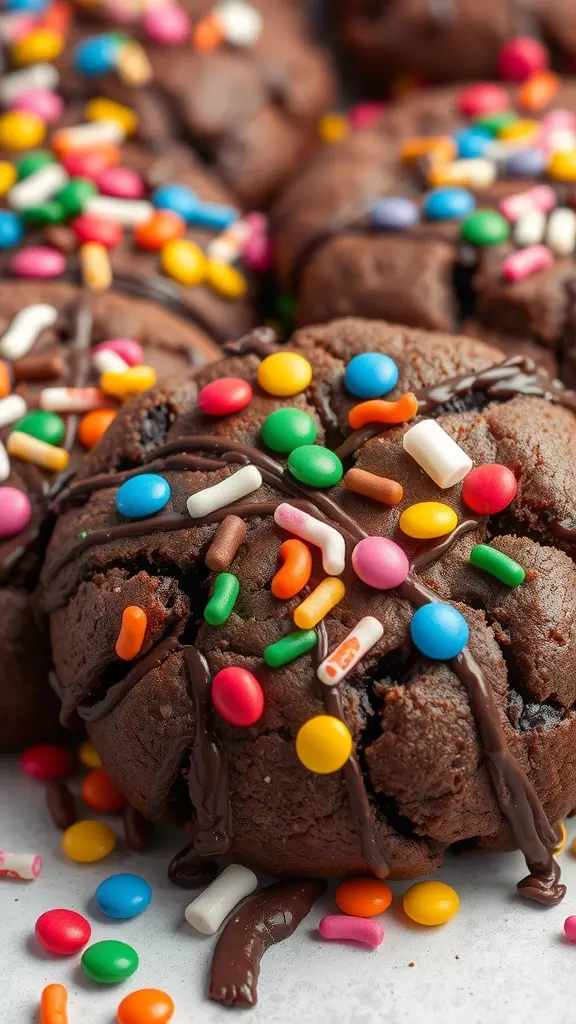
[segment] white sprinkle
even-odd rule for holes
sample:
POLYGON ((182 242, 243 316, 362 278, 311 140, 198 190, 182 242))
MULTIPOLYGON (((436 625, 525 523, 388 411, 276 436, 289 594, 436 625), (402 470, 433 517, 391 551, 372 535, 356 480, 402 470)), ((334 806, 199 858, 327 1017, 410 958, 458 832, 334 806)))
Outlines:
POLYGON ((232 263, 239 258, 252 233, 252 226, 246 220, 242 219, 236 221, 209 243, 206 251, 209 258, 227 263, 232 263))
POLYGON ((53 196, 56 191, 65 186, 69 179, 68 175, 63 166, 55 162, 46 165, 28 177, 19 182, 10 189, 6 197, 8 203, 14 210, 23 210, 29 206, 43 204, 53 196))
POLYGON ((97 195, 89 198, 86 205, 86 212, 101 216, 124 226, 134 227, 149 220, 155 211, 153 205, 145 200, 131 200, 97 195))
POLYGON ((10 460, 4 444, 0 440, 0 483, 8 479, 10 475, 10 460))
POLYGON ((527 247, 541 242, 544 236, 546 222, 546 218, 544 212, 538 209, 534 209, 520 216, 515 225, 514 236, 516 244, 520 247, 527 247))
POLYGON ((228 915, 238 903, 257 889, 258 881, 256 875, 250 870, 238 864, 231 864, 186 908, 185 918, 192 927, 203 934, 210 935, 215 933, 228 915))
POLYGON ((0 428, 8 426, 14 423, 25 415, 27 411, 27 404, 22 396, 15 394, 11 394, 0 401, 0 428))
POLYGON ((58 134, 60 139, 65 140, 66 144, 74 148, 90 148, 95 145, 108 144, 116 145, 122 143, 125 138, 125 132, 119 121, 108 119, 102 119, 63 129, 58 134))
POLYGON ((12 360, 23 358, 32 348, 42 331, 53 325, 56 321, 58 314, 57 310, 50 305, 41 303, 29 306, 21 310, 12 321, 7 331, 0 340, 0 356, 12 360))
POLYGON ((44 388, 40 393, 39 403, 40 409, 60 413, 82 413, 99 409, 113 407, 100 388, 90 386, 77 388, 55 387, 44 388))
POLYGON ((432 479, 440 488, 447 489, 462 481, 473 467, 473 462, 467 454, 435 420, 425 419, 414 425, 403 436, 403 448, 432 479))
POLYGON ((92 359, 93 366, 100 375, 107 372, 124 372, 129 369, 129 365, 117 353, 110 349, 103 349, 94 353, 92 359))
POLYGON ((275 523, 292 534, 319 547, 322 552, 322 562, 324 570, 329 576, 338 576, 344 571, 346 550, 344 538, 340 532, 328 524, 319 520, 300 509, 287 503, 281 503, 275 511, 274 516, 275 523))
POLYGON ((6 105, 22 92, 30 90, 45 90, 52 91, 56 89, 59 81, 59 75, 53 64, 43 63, 38 63, 3 76, 0 82, 0 102, 6 105))
POLYGON ((361 659, 382 637, 384 630, 382 623, 373 616, 365 616, 358 622, 354 628, 341 643, 320 665, 317 670, 317 676, 324 684, 332 686, 341 682, 361 659))
POLYGON ((0 850, 0 876, 18 879, 32 880, 37 878, 40 874, 42 869, 42 859, 39 854, 23 852, 13 852, 4 850, 0 850))
POLYGON ((550 249, 558 256, 570 256, 576 248, 576 215, 573 210, 565 207, 560 207, 553 212, 549 219, 546 231, 546 242, 550 249))
POLYGON ((481 188, 490 186, 496 178, 496 164, 491 160, 479 157, 470 159, 460 159, 452 162, 445 169, 450 181, 465 186, 481 188))
POLYGON ((262 485, 262 477, 258 469, 254 466, 246 466, 212 486, 190 496, 187 502, 187 508, 191 518, 200 518, 216 510, 232 503, 242 498, 256 490, 262 485))
POLYGON ((224 2, 217 4, 211 13, 216 17, 222 28, 226 41, 234 46, 243 47, 252 46, 260 36, 262 29, 262 15, 255 7, 240 0, 224 0, 224 2))

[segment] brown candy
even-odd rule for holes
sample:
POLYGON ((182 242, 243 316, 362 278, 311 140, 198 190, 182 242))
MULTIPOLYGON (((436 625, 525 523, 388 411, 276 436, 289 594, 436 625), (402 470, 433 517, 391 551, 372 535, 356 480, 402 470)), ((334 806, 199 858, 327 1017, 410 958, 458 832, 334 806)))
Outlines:
POLYGON ((348 490, 388 505, 396 505, 402 500, 404 493, 402 485, 396 481, 373 474, 360 469, 355 468, 349 470, 344 477, 344 485, 348 490))
POLYGON ((66 830, 77 821, 77 816, 74 798, 65 782, 54 780, 48 783, 46 789, 46 800, 48 809, 53 822, 56 827, 61 830, 66 830))
POLYGON ((205 557, 206 564, 213 572, 221 572, 229 567, 246 535, 247 525, 241 518, 235 515, 230 515, 225 518, 219 526, 205 557))
POLYGON ((43 381, 59 379, 64 376, 66 369, 64 359, 58 354, 30 356, 13 362, 12 367, 15 381, 43 381))
POLYGON ((138 810, 127 804, 123 813, 123 823, 125 839, 128 848, 136 852, 144 852, 148 847, 150 842, 152 826, 138 810))

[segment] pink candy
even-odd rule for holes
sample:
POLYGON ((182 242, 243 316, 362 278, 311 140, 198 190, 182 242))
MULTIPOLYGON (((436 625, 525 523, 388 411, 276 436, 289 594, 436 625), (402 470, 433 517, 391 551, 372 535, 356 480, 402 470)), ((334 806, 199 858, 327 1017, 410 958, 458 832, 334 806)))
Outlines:
POLYGON ((104 341, 96 346, 93 351, 96 353, 103 351, 111 351, 122 358, 129 366, 139 366, 144 364, 144 354, 141 345, 133 339, 121 338, 104 341))
POLYGON ((460 92, 458 98, 458 108, 461 114, 466 117, 473 117, 495 113, 508 109, 510 102, 506 90, 497 84, 487 83, 481 83, 469 86, 460 92))
POLYGON ((27 526, 30 521, 32 513, 30 500, 24 492, 11 486, 0 487, 0 538, 8 538, 17 534, 27 526))
POLYGON ((117 167, 108 167, 98 175, 95 180, 100 192, 107 195, 125 199, 139 199, 144 197, 146 193, 144 182, 138 174, 129 168, 117 167))
POLYGON ((191 28, 188 16, 183 8, 174 4, 168 4, 154 7, 147 11, 143 20, 144 28, 147 34, 154 42, 166 45, 178 45, 187 41, 190 35, 191 28))
POLYGON ((271 270, 273 263, 273 244, 269 234, 267 217, 259 212, 253 212, 246 215, 244 219, 250 226, 251 232, 242 249, 242 255, 247 267, 257 273, 265 273, 271 270))
POLYGON ((576 916, 572 915, 565 919, 564 926, 564 931, 566 935, 571 942, 576 942, 576 916))
POLYGON ((13 275, 18 277, 41 278, 53 278, 62 275, 66 268, 66 257, 56 249, 45 246, 32 246, 15 253, 10 259, 10 270, 13 275))
POLYGON ((508 196, 501 200, 499 204, 499 211, 508 220, 513 222, 525 214, 535 209, 547 213, 556 207, 557 198, 553 189, 547 185, 540 185, 521 193, 508 196))
POLYGON ((526 36, 518 36, 503 46, 498 57, 498 74, 507 81, 522 82, 538 71, 544 70, 548 65, 548 52, 541 42, 534 38, 526 36))
POLYGON ((371 919, 336 914, 326 916, 320 921, 319 931, 323 938, 330 940, 340 940, 360 942, 372 948, 377 948, 384 940, 384 931, 383 926, 371 919))
POLYGON ((541 119, 541 125, 543 129, 576 129, 576 115, 568 109, 564 108, 553 108, 541 119))
POLYGON ((107 158, 96 151, 85 150, 87 151, 77 150, 63 155, 61 162, 70 175, 89 178, 95 180, 108 168, 109 164, 107 158))
POLYGON ((547 246, 540 244, 535 244, 514 252, 504 260, 502 267, 504 278, 511 282, 522 280, 551 265, 554 259, 552 252, 547 246))
POLYGON ((383 113, 384 109, 384 104, 379 102, 362 102, 354 105, 349 114, 349 118, 351 125, 355 128, 367 128, 372 126, 379 120, 383 113))
POLYGON ((409 572, 409 565, 407 557, 403 550, 392 540, 382 537, 368 537, 357 544, 352 554, 352 563, 354 571, 363 582, 376 589, 385 590, 395 588, 404 582, 409 572))
POLYGON ((47 90, 27 90, 16 95, 10 105, 11 109, 25 111, 34 113, 43 121, 48 124, 56 121, 61 117, 63 110, 63 102, 60 96, 47 90))

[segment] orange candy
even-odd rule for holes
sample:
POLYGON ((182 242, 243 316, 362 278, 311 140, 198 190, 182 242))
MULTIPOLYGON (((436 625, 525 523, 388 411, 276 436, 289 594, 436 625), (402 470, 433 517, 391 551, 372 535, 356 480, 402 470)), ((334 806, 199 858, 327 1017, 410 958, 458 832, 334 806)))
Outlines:
POLYGON ((149 220, 137 226, 134 230, 134 239, 140 247, 149 250, 160 250, 167 242, 179 238, 184 234, 186 226, 184 220, 177 214, 169 210, 157 210, 149 220))
POLYGON ((71 5, 61 0, 54 0, 48 7, 42 15, 39 24, 44 28, 49 28, 65 36, 68 31, 72 16, 71 5))
POLYGON ((535 73, 523 83, 519 90, 518 101, 519 106, 527 110, 538 111, 548 106, 560 88, 560 79, 553 71, 543 70, 535 73))
POLYGON ((142 989, 131 993, 124 998, 117 1009, 117 1019, 120 1024, 168 1024, 174 1014, 174 1003, 171 997, 161 990, 153 989, 142 989))
POLYGON ((0 399, 9 395, 12 389, 12 382, 10 368, 8 364, 4 360, 0 360, 0 399))
POLYGON ((376 916, 384 912, 390 905, 392 901, 392 892, 386 884, 378 879, 366 877, 347 879, 337 887, 335 894, 335 900, 338 907, 343 913, 353 916, 367 918, 376 916))
POLYGON ((90 412, 83 416, 80 422, 78 430, 78 436, 80 441, 86 448, 91 449, 98 443, 117 414, 116 410, 112 409, 99 409, 90 412))
POLYGON ((448 163, 455 158, 457 149, 456 144, 450 136, 425 136, 406 139, 402 146, 402 157, 407 162, 412 162, 423 156, 428 156, 436 163, 448 163))
POLYGON ((103 769, 97 769, 88 774, 84 779, 81 786, 81 798, 89 808, 102 813, 114 813, 123 809, 126 804, 126 800, 107 771, 103 769))
POLYGON ((199 52, 209 52, 215 50, 222 44, 224 37, 221 26, 217 18, 213 15, 208 15, 199 21, 193 30, 191 40, 193 49, 199 52))
POLYGON ((373 423, 396 424, 405 422, 416 416, 418 409, 418 401, 414 393, 408 392, 396 401, 392 402, 379 399, 368 400, 355 406, 350 410, 348 418, 351 429, 356 430, 373 423))
POLYGON ((68 1024, 67 1004, 68 998, 68 994, 66 989, 63 985, 57 984, 49 984, 42 992, 40 1006, 40 1024, 68 1024))
POLYGON ((283 542, 280 548, 280 556, 284 561, 284 565, 274 576, 271 585, 272 594, 277 598, 284 600, 289 599, 299 593, 308 582, 312 569, 312 557, 309 548, 303 541, 296 539, 290 539, 283 542))
POLYGON ((115 648, 117 656, 123 660, 133 660, 141 650, 147 626, 147 616, 145 611, 137 606, 128 606, 123 612, 121 629, 117 639, 115 648))

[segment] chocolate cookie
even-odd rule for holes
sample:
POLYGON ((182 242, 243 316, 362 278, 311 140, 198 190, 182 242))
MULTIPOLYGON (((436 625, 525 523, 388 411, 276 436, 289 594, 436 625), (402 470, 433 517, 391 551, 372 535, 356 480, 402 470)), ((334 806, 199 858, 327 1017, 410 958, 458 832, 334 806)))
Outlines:
POLYGON ((407 877, 428 872, 440 863, 445 846, 456 843, 502 850, 521 846, 530 869, 521 893, 549 903, 564 895, 550 851, 557 841, 552 825, 574 805, 576 790, 572 736, 574 606, 576 599, 573 446, 576 440, 576 397, 521 356, 502 362, 502 352, 478 341, 350 318, 300 331, 281 352, 258 330, 229 347, 224 361, 201 370, 196 379, 151 391, 126 406, 65 493, 43 575, 44 602, 51 615, 56 687, 65 723, 81 720, 132 804, 152 819, 185 823, 196 859, 223 853, 273 874, 339 875, 370 870, 381 876, 407 877), (149 424, 165 424, 160 437, 149 424))

